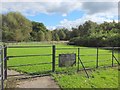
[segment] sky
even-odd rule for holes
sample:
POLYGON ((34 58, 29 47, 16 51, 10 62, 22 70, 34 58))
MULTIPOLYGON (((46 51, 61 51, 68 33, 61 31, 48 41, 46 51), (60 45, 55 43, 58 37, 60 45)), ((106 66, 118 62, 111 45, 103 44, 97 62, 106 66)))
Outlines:
POLYGON ((114 19, 117 23, 118 21, 118 0, 82 0, 1 0, 0 5, 0 13, 7 13, 11 11, 16 11, 21 13, 27 18, 32 21, 40 22, 44 23, 44 24, 48 29, 52 30, 56 28, 59 28, 64 27, 70 29, 73 27, 76 27, 82 24, 86 21, 89 20, 99 23, 103 23, 104 21, 108 22, 112 22, 114 19))

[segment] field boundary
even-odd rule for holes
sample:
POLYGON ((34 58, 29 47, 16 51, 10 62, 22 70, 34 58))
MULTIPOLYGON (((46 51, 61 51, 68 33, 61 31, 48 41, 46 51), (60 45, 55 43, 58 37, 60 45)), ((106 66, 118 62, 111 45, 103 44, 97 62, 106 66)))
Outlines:
MULTIPOLYGON (((87 77, 89 78, 89 76, 87 72, 88 67, 87 69, 84 64, 82 58, 81 60, 81 56, 96 56, 96 61, 93 62, 96 62, 96 69, 101 66, 99 64, 99 61, 100 63, 99 56, 110 55, 111 55, 111 68, 112 67, 116 66, 114 64, 114 59, 116 61, 119 66, 120 64, 119 60, 115 57, 114 53, 117 48, 117 50, 120 49, 120 47, 93 47, 91 48, 96 48, 96 54, 89 54, 85 55, 87 54, 83 54, 79 53, 81 52, 81 50, 89 49, 89 47, 83 47, 85 48, 81 47, 83 48, 56 48, 56 51, 61 50, 74 50, 72 49, 77 50, 77 56, 76 56, 78 60, 77 65, 77 72, 80 71, 81 71, 80 68, 80 63, 81 65, 82 66, 84 71, 85 71, 87 77), (111 54, 101 54, 99 53, 99 49, 105 49, 112 50, 111 54)), ((85 62, 87 63, 92 62, 94 61, 88 61, 90 62, 85 62)), ((108 66, 109 68, 110 66, 110 65, 108 66)), ((93 68, 88 68, 91 69, 93 68)))
MULTIPOLYGON (((83 62, 82 61, 81 56, 96 56, 96 62, 95 60, 96 64, 96 68, 100 67, 99 66, 99 56, 102 55, 111 55, 111 67, 115 66, 114 65, 114 61, 115 61, 119 64, 117 65, 120 65, 120 63, 116 57, 115 58, 114 51, 117 49, 119 49, 119 47, 93 47, 96 48, 96 54, 87 54, 87 55, 79 53, 82 51, 80 50, 89 49, 88 47, 80 48, 81 47, 77 48, 56 48, 56 47, 55 45, 49 46, 8 46, 4 45, 3 50, 4 48, 4 68, 5 72, 4 70, 5 79, 7 79, 7 68, 8 68, 7 64, 7 60, 9 60, 9 58, 25 57, 42 56, 47 57, 45 56, 50 56, 52 57, 52 61, 47 63, 37 63, 40 64, 52 64, 52 68, 51 72, 55 72, 56 70, 56 58, 58 58, 58 56, 56 56, 56 52, 60 50, 70 50, 74 49, 77 50, 77 57, 76 55, 78 62, 76 63, 77 65, 77 71, 81 70, 80 69, 80 64, 82 65, 83 69, 85 72, 88 78, 89 78, 89 76, 87 72, 86 67, 85 67, 83 62), (52 53, 41 54, 37 54, 25 55, 24 54, 19 56, 11 56, 7 55, 7 49, 10 48, 49 48, 47 47, 51 47, 52 53), (105 49, 110 49, 112 50, 111 54, 99 54, 99 49, 102 49, 100 48, 105 49)), ((24 65, 20 64, 22 65, 18 65, 19 67, 23 66, 27 66, 38 65, 36 64, 22 64, 24 65)), ((11 67, 17 67, 17 65, 15 66, 8 66, 11 67)))
MULTIPOLYGON (((9 60, 9 58, 25 57, 41 56, 45 57, 47 56, 51 56, 52 58, 51 62, 47 63, 37 63, 40 64, 52 64, 52 68, 51 72, 56 72, 56 58, 60 57, 58 56, 57 56, 56 52, 60 50, 77 50, 76 55, 76 60, 77 58, 78 62, 76 62, 77 71, 81 71, 82 69, 80 69, 80 65, 82 65, 83 69, 84 70, 88 78, 89 78, 89 76, 87 72, 87 68, 85 67, 83 62, 81 58, 81 56, 96 56, 96 68, 98 68, 100 67, 99 64, 100 61, 99 58, 100 55, 111 55, 111 65, 108 66, 114 67, 114 61, 117 62, 118 65, 120 65, 120 62, 119 61, 114 54, 116 49, 119 49, 120 47, 93 47, 96 48, 96 54, 81 54, 81 50, 89 49, 88 47, 70 48, 56 48, 56 46, 55 45, 49 46, 9 46, 3 45, 0 50, 0 52, 1 58, 0 56, 1 64, 0 62, 1 66, 1 87, 2 85, 1 90, 3 90, 4 84, 3 86, 4 80, 8 79, 7 78, 7 71, 8 67, 7 64, 7 60, 9 60), (7 49, 10 48, 47 48, 50 47, 52 51, 52 53, 41 54, 37 54, 25 55, 24 54, 20 56, 11 56, 7 55, 8 51, 7 49), (99 53, 99 49, 102 49, 100 48, 105 49, 110 49, 111 51, 111 53, 109 54, 101 54, 99 53)), ((23 66, 31 66, 34 64, 28 64, 24 65, 20 65, 20 67, 23 66)), ((10 66, 12 67, 16 67, 17 65, 15 66, 10 66)), ((34 65, 36 65, 35 63, 34 65)))

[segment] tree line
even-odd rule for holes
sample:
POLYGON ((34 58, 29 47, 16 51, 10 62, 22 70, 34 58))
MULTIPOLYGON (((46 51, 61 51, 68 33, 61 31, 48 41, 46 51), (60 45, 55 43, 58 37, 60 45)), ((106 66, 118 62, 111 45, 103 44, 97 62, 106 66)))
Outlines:
POLYGON ((79 25, 79 27, 77 28, 73 28, 72 33, 73 37, 70 40, 70 44, 78 45, 83 46, 91 46, 93 47, 96 46, 94 47, 99 46, 119 46, 120 44, 120 22, 116 23, 113 19, 113 22, 105 22, 101 24, 97 24, 96 22, 93 22, 89 20, 90 21, 86 21, 83 25, 79 25))
POLYGON ((29 20, 20 13, 18 12, 8 12, 10 13, 2 14, 0 16, 1 16, 0 20, 2 23, 2 27, 0 27, 2 30, 2 40, 5 41, 13 41, 17 42, 28 41, 51 41, 68 40, 67 35, 69 31, 66 29, 61 29, 57 30, 57 29, 52 31, 48 30, 43 23, 31 21, 29 20))
POLYGON ((0 29, 2 29, 2 39, 4 42, 11 41, 19 42, 28 41, 54 41, 65 40, 69 40, 69 44, 79 45, 84 46, 118 46, 120 43, 120 22, 118 23, 116 23, 113 19, 113 22, 105 22, 101 24, 96 24, 98 23, 88 20, 90 21, 86 21, 83 25, 80 25, 76 28, 72 28, 72 30, 68 30, 67 28, 64 28, 52 30, 48 30, 43 23, 32 21, 29 20, 20 13, 18 12, 8 12, 10 13, 2 14, 0 16, 0 20, 2 20, 2 26, 0 29))

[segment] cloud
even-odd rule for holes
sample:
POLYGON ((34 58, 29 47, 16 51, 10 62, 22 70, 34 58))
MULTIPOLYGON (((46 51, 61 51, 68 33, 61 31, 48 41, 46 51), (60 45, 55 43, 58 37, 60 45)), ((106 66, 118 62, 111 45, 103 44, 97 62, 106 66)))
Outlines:
POLYGON ((2 12, 4 13, 5 12, 16 11, 20 12, 25 15, 36 15, 38 13, 42 12, 43 13, 47 13, 44 7, 41 5, 43 3, 25 3, 27 2, 21 3, 16 2, 12 3, 11 2, 9 3, 2 3, 2 12))
POLYGON ((82 8, 87 11, 88 14, 90 14, 100 13, 103 12, 101 13, 105 12, 103 13, 107 12, 111 12, 111 10, 119 6, 117 6, 118 4, 117 3, 109 2, 85 2, 82 4, 82 8))
POLYGON ((68 16, 67 15, 66 13, 61 15, 64 17, 68 16))
POLYGON ((52 14, 56 13, 60 13, 61 15, 66 16, 67 14, 68 13, 73 11, 79 8, 80 8, 81 5, 82 4, 75 1, 71 2, 65 2, 61 0, 59 2, 56 0, 54 1, 56 2, 49 2, 51 1, 45 2, 41 0, 41 2, 2 2, 2 12, 17 11, 18 11, 26 15, 26 14, 31 15, 35 15, 39 13, 52 14))
POLYGON ((70 0, 72 1, 68 0, 2 0, 2 8, 0 8, 0 12, 1 10, 3 13, 11 11, 16 11, 20 12, 25 15, 30 16, 34 16, 40 13, 48 14, 49 15, 58 13, 62 15, 60 16, 66 17, 69 13, 74 11, 75 10, 84 11, 86 15, 81 18, 79 18, 75 20, 71 21, 67 19, 60 21, 59 25, 53 26, 46 26, 49 28, 53 29, 57 27, 66 27, 70 29, 72 25, 74 27, 75 27, 79 25, 84 23, 87 20, 91 20, 100 23, 106 21, 110 22, 111 21, 116 17, 118 16, 118 0, 111 0, 113 1, 105 0, 70 0), (10 1, 12 2, 9 2, 10 1))
MULTIPOLYGON (((113 22, 111 21, 115 20, 115 22, 119 22, 118 21, 117 17, 111 16, 107 16, 93 15, 86 15, 81 18, 77 19, 73 21, 72 21, 65 19, 59 22, 61 23, 58 25, 60 28, 60 26, 63 27, 63 26, 68 29, 71 30, 72 27, 76 28, 77 27, 80 25, 81 25, 86 21, 90 20, 94 22, 97 22, 99 25, 99 23, 103 23, 104 21, 109 22, 113 22), (114 19, 115 18, 117 19, 114 19)), ((57 27, 58 26, 56 26, 56 27, 57 27)))
POLYGON ((119 0, 72 0, 73 1, 70 0, 1 0, 1 2, 70 2, 71 1, 71 2, 75 1, 82 2, 119 2, 119 0))
POLYGON ((47 26, 46 28, 50 30, 52 30, 56 29, 56 26, 47 26))
MULTIPOLYGON (((33 0, 31 0, 28 2, 23 2, 23 0, 20 2, 15 1, 17 0, 10 0, 14 2, 8 2, 8 0, 3 0, 5 1, 1 0, 3 1, 2 4, 2 12, 14 11, 18 11, 24 14, 33 15, 37 15, 35 14, 41 13, 50 14, 59 13, 63 16, 65 16, 71 12, 75 10, 80 10, 84 11, 89 14, 94 14, 102 12, 111 12, 111 10, 114 11, 114 8, 118 8, 117 5, 119 4, 112 2, 98 2, 100 0, 97 0, 97 2, 95 0, 91 0, 95 2, 85 2, 78 0, 74 0, 70 1, 66 0, 66 1, 61 0, 57 1, 59 0, 54 0, 54 2, 53 2, 49 0, 36 0, 36 2, 33 2, 33 0), (37 2, 38 1, 40 2, 37 2)), ((27 1, 29 0, 24 0, 27 1)), ((86 1, 88 0, 84 0, 86 1)))
MULTIPOLYGON (((100 0, 95 1, 96 0, 91 0, 89 1, 87 0, 71 0, 73 1, 67 0, 66 1, 60 0, 54 0, 54 2, 49 0, 29 0, 29 3, 28 0, 11 0, 11 2, 8 1, 10 0, 2 0, 2 12, 17 11, 18 11, 26 15, 35 15, 39 13, 51 14, 58 13, 59 13, 63 16, 65 16, 71 12, 75 10, 80 10, 84 11, 89 14, 94 14, 102 12, 106 13, 107 12, 111 12, 112 9, 113 12, 111 13, 116 13, 114 9, 119 7, 117 2, 107 2, 107 0, 106 1, 106 2, 102 0, 101 1, 100 3, 100 0), (88 1, 89 2, 86 2, 84 1, 88 1), (93 2, 90 2, 90 1, 94 1, 93 2), (25 1, 27 2, 22 2, 25 1), (18 2, 19 1, 21 2, 18 2)), ((111 1, 115 1, 117 0, 113 0, 111 1)))

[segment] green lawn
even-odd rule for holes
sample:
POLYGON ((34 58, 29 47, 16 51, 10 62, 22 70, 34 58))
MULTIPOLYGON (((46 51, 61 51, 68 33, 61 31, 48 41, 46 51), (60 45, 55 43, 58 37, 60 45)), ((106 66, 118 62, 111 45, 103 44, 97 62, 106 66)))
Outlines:
POLYGON ((54 79, 57 81, 61 88, 65 89, 66 88, 118 88, 118 73, 117 68, 109 68, 105 69, 98 69, 94 71, 90 72, 89 71, 90 78, 86 78, 85 75, 85 73, 83 72, 76 73, 68 75, 69 74, 53 74, 54 79))
MULTIPOLYGON (((102 69, 90 72, 90 74, 91 78, 89 79, 86 78, 84 72, 80 73, 76 73, 77 69, 77 64, 76 66, 63 68, 58 67, 58 58, 59 54, 64 53, 76 53, 77 56, 78 54, 77 46, 73 46, 62 44, 56 44, 56 48, 77 48, 75 49, 66 49, 56 50, 56 73, 52 73, 53 76, 58 83, 60 87, 65 88, 97 88, 105 87, 108 88, 113 88, 118 87, 118 75, 117 68, 111 69, 113 68, 105 69, 107 70, 102 69), (55 74, 58 73, 60 74, 55 74), (63 72, 65 73, 62 73, 63 72)), ((36 56, 32 57, 21 57, 9 58, 8 63, 8 65, 9 69, 13 69, 18 71, 30 74, 39 74, 50 73, 48 72, 52 70, 52 64, 37 64, 39 63, 45 63, 52 62, 52 56, 36 56), (25 66, 17 67, 20 65, 24 65, 26 64, 35 64, 37 65, 31 66, 25 66), (16 67, 9 67, 10 66, 18 66, 16 67)), ((18 56, 22 55, 41 54, 52 54, 52 48, 52 44, 48 43, 50 44, 43 43, 45 44, 39 43, 21 43, 17 45, 23 45, 21 46, 28 45, 46 45, 46 46, 50 45, 51 47, 39 48, 8 48, 8 56, 18 56)), ((109 50, 99 49, 99 54, 111 54, 109 55, 99 55, 99 66, 102 66, 111 65, 111 58, 112 60, 111 51, 109 50)), ((96 56, 81 56, 81 60, 82 60, 86 68, 95 68, 96 66, 96 56)), ((96 54, 96 48, 80 47, 80 55, 96 54)), ((115 55, 118 59, 118 53, 115 53, 115 55)), ((114 59, 114 64, 117 64, 115 60, 114 59)), ((80 70, 82 67, 80 63, 80 65, 80 70)))

